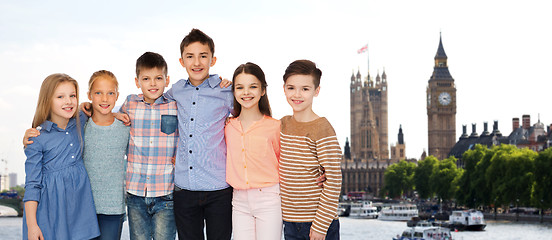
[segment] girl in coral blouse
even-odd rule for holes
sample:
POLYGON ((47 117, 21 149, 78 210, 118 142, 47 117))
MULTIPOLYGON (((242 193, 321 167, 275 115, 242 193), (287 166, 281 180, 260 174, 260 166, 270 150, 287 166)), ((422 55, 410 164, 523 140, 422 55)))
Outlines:
POLYGON ((233 234, 234 239, 259 239, 280 240, 282 232, 281 202, 279 191, 278 161, 280 153, 279 137, 280 131, 280 121, 271 117, 271 111, 266 91, 267 85, 263 71, 258 65, 249 62, 238 66, 233 75, 234 113, 236 117, 230 119, 225 128, 225 132, 227 147, 227 157, 226 180, 233 188, 232 210, 233 234))

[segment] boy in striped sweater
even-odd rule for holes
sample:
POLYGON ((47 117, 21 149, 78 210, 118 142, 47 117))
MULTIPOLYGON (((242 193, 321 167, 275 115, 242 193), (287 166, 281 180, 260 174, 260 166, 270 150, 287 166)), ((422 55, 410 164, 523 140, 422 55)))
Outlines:
POLYGON ((286 116, 281 119, 281 132, 280 137, 281 151, 279 167, 282 204, 282 215, 284 222, 284 235, 286 240, 305 239, 317 240, 322 239, 339 239, 339 222, 337 216, 337 209, 342 177, 340 168, 341 150, 334 129, 326 118, 317 116, 312 109, 313 98, 319 94, 320 89, 319 85, 322 72, 311 60, 296 60, 288 66, 283 77, 285 97, 293 110, 293 116, 286 116), (326 180, 324 187, 318 186, 316 179, 322 174, 321 168, 325 170, 326 180))

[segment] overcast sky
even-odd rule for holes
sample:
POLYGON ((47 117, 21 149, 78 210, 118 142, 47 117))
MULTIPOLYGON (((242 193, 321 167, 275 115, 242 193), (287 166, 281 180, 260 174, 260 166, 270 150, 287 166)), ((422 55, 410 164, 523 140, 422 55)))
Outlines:
POLYGON ((0 93, 0 147, 1 171, 17 172, 20 185, 24 180, 24 156, 21 141, 24 130, 31 126, 40 85, 47 75, 58 72, 67 73, 80 82, 80 101, 86 100, 87 82, 93 71, 104 69, 114 72, 120 83, 119 106, 127 95, 140 92, 134 84, 135 60, 147 50, 162 54, 168 62, 169 74, 173 83, 188 76, 178 62, 180 41, 193 28, 200 28, 214 39, 217 63, 210 71, 229 78, 239 64, 249 61, 259 64, 265 72, 269 86, 268 94, 276 119, 292 113, 283 95, 282 76, 287 65, 295 59, 311 59, 323 70, 320 95, 314 102, 315 113, 328 118, 335 128, 341 145, 350 134, 349 76, 358 69, 364 77, 368 70, 366 53, 357 55, 357 50, 368 43, 369 69, 373 77, 385 68, 389 87, 389 144, 396 143, 399 124, 403 125, 407 158, 418 158, 427 147, 426 86, 431 75, 441 32, 450 70, 457 88, 457 139, 461 133, 463 124, 477 123, 477 132, 483 132, 483 122, 499 121, 499 129, 507 136, 512 130, 511 118, 530 113, 532 124, 539 119, 548 126, 552 123, 552 114, 549 108, 551 79, 550 69, 552 52, 552 17, 547 1, 363 1, 274 1, 267 3, 260 1, 99 1, 88 2, 72 1, 57 1, 50 3, 34 1, 0 1, 0 67, 2 71, 0 93))

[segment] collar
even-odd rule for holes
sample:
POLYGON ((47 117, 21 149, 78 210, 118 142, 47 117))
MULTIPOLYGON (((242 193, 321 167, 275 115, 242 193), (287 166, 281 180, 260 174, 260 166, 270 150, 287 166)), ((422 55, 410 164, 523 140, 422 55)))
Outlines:
POLYGON ((222 80, 220 78, 218 74, 212 74, 214 75, 209 75, 209 78, 208 78, 202 82, 199 86, 193 86, 190 81, 189 78, 186 81, 186 85, 189 85, 193 87, 199 87, 205 85, 203 84, 207 84, 205 83, 206 81, 209 86, 209 87, 214 88, 218 86, 222 80))
MULTIPOLYGON (((47 120, 43 123, 40 125, 41 129, 42 129, 48 132, 51 132, 53 127, 54 128, 57 129, 61 131, 64 131, 76 124, 76 117, 75 119, 74 117, 70 119, 65 129, 65 130, 60 129, 56 124, 48 120, 47 120)), ((82 122, 82 119, 81 120, 82 122)))
MULTIPOLYGON (((153 105, 155 105, 165 103, 167 102, 167 100, 164 95, 164 94, 162 95, 154 101, 153 105)), ((144 97, 144 95, 142 94, 138 94, 138 99, 141 101, 147 104, 151 104, 146 102, 145 102, 144 97)))

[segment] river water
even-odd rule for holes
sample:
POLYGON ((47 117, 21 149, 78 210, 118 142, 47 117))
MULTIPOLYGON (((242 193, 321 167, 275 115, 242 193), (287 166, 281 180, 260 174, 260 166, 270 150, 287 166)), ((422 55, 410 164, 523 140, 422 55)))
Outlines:
MULTIPOLYGON (((454 239, 459 240, 487 240, 491 239, 506 240, 533 239, 552 239, 552 224, 548 223, 543 224, 518 222, 517 223, 505 221, 487 221, 487 226, 484 232, 456 232, 452 233, 454 239)), ((394 236, 401 233, 406 227, 406 222, 400 222, 384 221, 368 219, 352 219, 344 217, 340 218, 341 228, 341 239, 346 240, 365 240, 369 239, 384 240, 390 240, 394 236)), ((0 219, 0 240, 21 240, 22 218, 5 217, 0 219)), ((122 239, 125 240, 129 239, 128 232, 128 226, 125 221, 122 239)))

